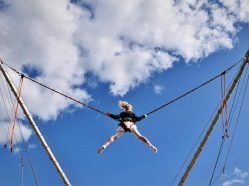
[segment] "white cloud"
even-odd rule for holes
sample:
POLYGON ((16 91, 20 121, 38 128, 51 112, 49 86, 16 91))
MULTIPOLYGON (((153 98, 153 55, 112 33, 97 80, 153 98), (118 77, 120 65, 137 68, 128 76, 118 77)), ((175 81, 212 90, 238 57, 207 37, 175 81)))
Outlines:
POLYGON ((155 93, 160 95, 164 89, 164 87, 160 85, 155 85, 154 87, 154 91, 155 93))
POLYGON ((248 22, 249 20, 249 13, 248 9, 249 5, 249 1, 247 0, 221 0, 221 1, 223 4, 224 5, 228 8, 228 10, 236 16, 236 18, 244 22, 248 22))
MULTIPOLYGON (((114 95, 124 95, 129 91, 149 79, 154 73, 163 72, 172 67, 174 62, 183 57, 186 62, 199 60, 222 48, 229 49, 233 48, 236 35, 239 30, 238 26, 241 22, 248 23, 249 17, 248 1, 238 0, 222 0, 218 2, 205 0, 190 0, 186 1, 178 0, 129 0, 125 1, 117 0, 108 0, 104 1, 98 0, 74 0, 74 4, 67 0, 55 0, 51 1, 45 0, 25 0, 25 4, 18 0, 4 0, 5 6, 0 11, 0 50, 1 56, 7 63, 21 70, 24 65, 31 65, 39 70, 40 74, 36 79, 64 92, 76 98, 87 102, 92 99, 85 89, 75 88, 87 84, 86 74, 92 74, 96 84, 104 82, 110 84, 110 92, 114 95)), ((25 80, 23 95, 33 114, 44 120, 55 119, 61 111, 69 107, 73 103, 25 80)), ((11 76, 17 82, 17 76, 11 76)))
POLYGON ((23 150, 19 147, 14 147, 13 152, 15 154, 17 154, 21 152, 23 150))
POLYGON ((244 181, 239 179, 231 179, 233 180, 226 181, 221 185, 224 186, 231 186, 237 184, 244 184, 244 181))
POLYGON ((97 0, 93 2, 83 0, 78 2, 90 3, 94 11, 94 19, 89 19, 89 16, 84 17, 82 25, 78 32, 80 39, 79 44, 86 52, 83 58, 86 59, 88 70, 94 73, 102 81, 111 83, 110 90, 114 95, 118 94, 123 95, 130 89, 149 78, 152 74, 158 71, 164 71, 171 67, 173 62, 177 60, 179 55, 183 57, 187 61, 200 59, 222 48, 232 49, 235 36, 238 31, 235 24, 241 22, 247 22, 247 20, 237 16, 235 11, 243 10, 247 16, 248 10, 241 6, 235 10, 229 7, 222 6, 218 3, 205 0, 180 1, 166 0, 150 0, 142 1, 138 0, 118 1, 116 0, 102 1, 97 0), (158 63, 158 57, 153 57, 158 55, 156 48, 161 49, 159 53, 166 56, 162 61, 165 63, 158 63))
MULTIPOLYGON (((66 0, 45 1, 41 0, 38 1, 26 0, 25 3, 17 0, 3 1, 8 4, 8 8, 0 12, 0 41, 1 45, 0 49, 1 57, 9 64, 16 67, 20 70, 23 66, 30 64, 40 69, 41 73, 37 80, 54 87, 81 100, 88 101, 90 97, 84 89, 74 89, 73 87, 84 83, 84 74, 85 72, 72 36, 78 27, 78 17, 81 13, 80 9, 75 6, 69 6, 69 2, 66 0)), ((36 86, 32 82, 24 81, 23 95, 32 113, 45 120, 51 119, 55 119, 60 111, 68 107, 72 102, 54 94, 40 87, 36 86)), ((17 83, 17 76, 12 77, 17 83)))
POLYGON ((38 146, 35 144, 29 144, 28 147, 30 149, 34 149, 38 146))
POLYGON ((249 172, 240 170, 239 168, 235 167, 233 172, 232 176, 229 176, 233 178, 231 178, 222 183, 222 186, 231 186, 240 184, 244 184, 246 183, 246 179, 249 175, 249 172))
POLYGON ((235 166, 234 173, 233 174, 241 179, 244 179, 249 176, 249 172, 247 172, 243 171, 236 167, 235 166))
MULTIPOLYGON (((12 122, 10 129, 9 127, 10 123, 10 122, 8 122, 0 120, 0 144, 2 144, 2 145, 6 143, 6 138, 9 145, 11 137, 12 129, 12 122), (9 128, 9 133, 8 137, 7 139, 8 129, 9 128)), ((28 127, 20 122, 20 127, 25 141, 26 141, 30 138, 32 134, 32 130, 28 127)), ((17 122, 14 130, 13 141, 13 145, 17 144, 22 142, 22 138, 17 122)))

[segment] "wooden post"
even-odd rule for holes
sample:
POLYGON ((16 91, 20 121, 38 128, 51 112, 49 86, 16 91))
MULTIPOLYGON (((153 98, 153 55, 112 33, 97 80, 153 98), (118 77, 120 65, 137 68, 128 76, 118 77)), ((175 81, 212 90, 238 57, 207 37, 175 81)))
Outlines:
POLYGON ((2 61, 1 59, 0 62, 0 69, 4 76, 11 89, 23 111, 27 118, 29 122, 36 134, 41 143, 49 157, 50 161, 51 160, 60 176, 62 178, 63 182, 66 186, 71 186, 71 185, 65 174, 59 164, 52 152, 45 140, 38 127, 33 119, 33 118, 26 106, 22 98, 18 96, 17 90, 11 79, 7 73, 2 61))
POLYGON ((219 108, 217 113, 212 121, 212 122, 209 128, 199 146, 185 172, 180 181, 178 185, 181 186, 183 186, 191 170, 199 156, 208 139, 216 124, 224 108, 223 104, 225 106, 230 97, 238 81, 241 76, 246 65, 248 64, 249 60, 249 50, 248 50, 244 58, 244 62, 242 63, 238 72, 232 84, 224 98, 219 108))

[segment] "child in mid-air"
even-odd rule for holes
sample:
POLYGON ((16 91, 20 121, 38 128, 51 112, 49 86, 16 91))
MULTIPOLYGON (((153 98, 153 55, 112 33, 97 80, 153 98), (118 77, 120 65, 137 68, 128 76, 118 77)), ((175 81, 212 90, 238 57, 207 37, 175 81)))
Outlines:
POLYGON ((124 111, 117 115, 112 114, 108 112, 106 115, 116 120, 120 121, 119 126, 117 129, 116 134, 110 137, 98 151, 98 154, 101 154, 105 148, 115 141, 116 140, 122 135, 128 131, 135 135, 136 137, 142 141, 147 145, 156 153, 157 153, 157 148, 153 146, 147 138, 141 135, 137 128, 136 123, 137 122, 147 117, 147 115, 143 115, 139 117, 135 116, 137 115, 132 112, 132 107, 128 102, 124 101, 119 101, 119 105, 124 111))

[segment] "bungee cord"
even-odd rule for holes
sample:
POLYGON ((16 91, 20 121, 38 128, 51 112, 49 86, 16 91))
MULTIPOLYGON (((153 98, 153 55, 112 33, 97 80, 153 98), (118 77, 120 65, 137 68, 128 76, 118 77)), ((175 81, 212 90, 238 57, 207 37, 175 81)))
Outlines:
MULTIPOLYGON (((208 84, 215 80, 219 77, 224 77, 224 95, 226 90, 225 84, 226 82, 225 75, 238 64, 242 61, 240 60, 234 64, 220 73, 214 77, 203 83, 190 90, 185 93, 166 103, 162 105, 147 113, 146 115, 150 115, 179 100, 203 87, 208 84)), ((16 73, 21 76, 21 79, 25 78, 39 85, 56 93, 62 96, 84 106, 97 112, 104 115, 107 115, 107 113, 100 110, 99 109, 89 105, 72 97, 46 85, 22 73, 10 66, 5 63, 0 59, 0 62, 5 65, 16 73)), ((226 123, 225 130, 228 129, 228 123, 227 109, 227 105, 223 105, 225 109, 226 113, 226 123)), ((222 149, 223 148, 220 148, 218 156, 215 167, 215 169, 222 149)), ((222 147, 223 147, 224 141, 223 139, 221 146, 222 147)), ((248 75, 247 84, 248 84, 249 77, 248 75)), ((244 94, 242 102, 243 103, 245 92, 244 93, 244 94)), ((211 185, 212 181, 212 179, 211 180, 209 185, 211 185)), ((18 95, 19 98, 20 94, 20 92, 18 95)), ((235 132, 236 131, 234 131, 233 136, 235 132)), ((224 165, 223 169, 224 171, 224 167, 225 167, 224 165)), ((213 173, 212 177, 213 177, 214 173, 213 173)), ((241 106, 242 108, 242 103, 241 106)), ((241 112, 241 107, 240 110, 241 112)), ((238 123, 238 118, 237 121, 238 123)), ((13 128, 14 130, 14 125, 13 128)), ((227 132, 226 130, 225 133, 227 132)))
MULTIPOLYGON (((32 78, 31 78, 12 67, 1 60, 1 63, 8 67, 10 69, 24 78, 25 78, 35 83, 60 95, 77 103, 88 108, 97 112, 101 114, 105 115, 108 113, 103 111, 95 107, 89 105, 70 96, 64 93, 40 82, 32 78)), ((151 111, 146 114, 147 116, 152 114, 169 105, 192 93, 210 83, 215 80, 219 77, 227 73, 242 61, 242 59, 241 59, 214 77, 203 83, 181 95, 166 103, 151 111)))
POLYGON ((231 66, 220 73, 214 77, 205 82, 190 90, 176 98, 162 105, 147 113, 147 115, 150 115, 157 111, 158 111, 163 108, 171 104, 188 95, 194 92, 199 89, 215 80, 221 76, 227 73, 237 65, 240 63, 241 63, 242 59, 240 59, 240 60, 231 66))
POLYGON ((37 81, 34 79, 29 77, 22 73, 10 66, 5 63, 1 60, 2 65, 3 64, 21 76, 23 76, 23 78, 25 78, 45 88, 51 90, 51 91, 56 93, 77 103, 84 106, 97 112, 101 114, 106 115, 106 113, 96 108, 85 103, 74 98, 59 91, 53 88, 49 87, 49 86, 37 81))

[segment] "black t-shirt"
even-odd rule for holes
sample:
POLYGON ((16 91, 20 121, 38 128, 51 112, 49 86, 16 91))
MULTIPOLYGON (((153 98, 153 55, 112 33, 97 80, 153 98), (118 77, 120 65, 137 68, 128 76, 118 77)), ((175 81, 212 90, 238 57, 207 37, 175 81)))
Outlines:
POLYGON ((128 111, 129 112, 122 112, 119 114, 118 115, 110 114, 110 117, 116 120, 119 120, 121 122, 130 121, 136 123, 134 122, 140 121, 145 118, 145 115, 139 116, 141 117, 136 116, 136 114, 132 112, 128 111))

